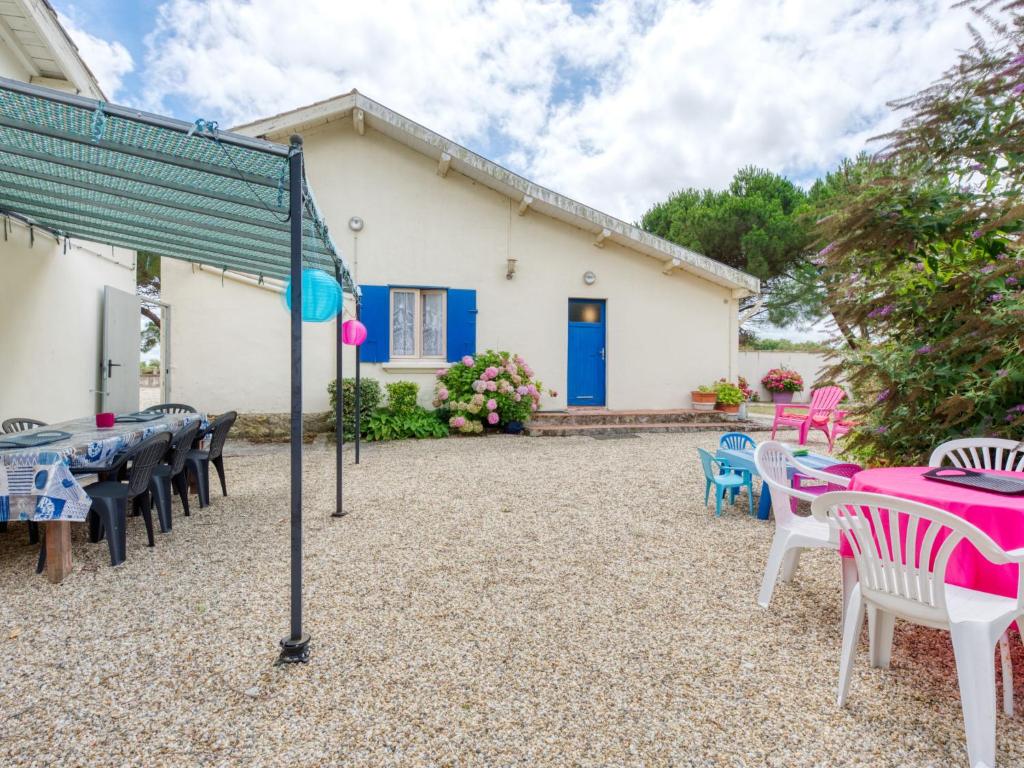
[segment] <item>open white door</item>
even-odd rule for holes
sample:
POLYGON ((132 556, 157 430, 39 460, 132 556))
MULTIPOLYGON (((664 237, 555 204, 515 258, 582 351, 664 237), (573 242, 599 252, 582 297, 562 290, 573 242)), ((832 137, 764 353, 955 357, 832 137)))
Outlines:
POLYGON ((139 369, 141 334, 140 319, 141 301, 138 296, 105 285, 104 290, 103 334, 101 366, 101 407, 103 412, 130 413, 139 410, 139 369))

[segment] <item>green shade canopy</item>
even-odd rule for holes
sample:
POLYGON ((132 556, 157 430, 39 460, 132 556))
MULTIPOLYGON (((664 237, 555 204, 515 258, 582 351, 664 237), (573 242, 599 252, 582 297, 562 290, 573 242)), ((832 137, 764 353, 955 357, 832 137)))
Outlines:
MULTIPOLYGON (((0 77, 0 213, 19 217, 54 233, 261 276, 287 279, 290 265, 288 146, 218 130, 217 125, 200 120, 188 123, 0 77)), ((358 292, 318 210, 309 187, 305 184, 303 223, 303 266, 341 274, 344 289, 358 292)))

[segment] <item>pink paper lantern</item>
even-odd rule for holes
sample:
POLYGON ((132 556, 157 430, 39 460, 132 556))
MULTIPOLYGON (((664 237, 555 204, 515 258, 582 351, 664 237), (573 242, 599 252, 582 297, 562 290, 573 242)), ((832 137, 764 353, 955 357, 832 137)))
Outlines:
POLYGON ((342 340, 344 344, 355 346, 361 345, 367 339, 367 329, 359 320, 353 319, 349 319, 342 324, 342 340))

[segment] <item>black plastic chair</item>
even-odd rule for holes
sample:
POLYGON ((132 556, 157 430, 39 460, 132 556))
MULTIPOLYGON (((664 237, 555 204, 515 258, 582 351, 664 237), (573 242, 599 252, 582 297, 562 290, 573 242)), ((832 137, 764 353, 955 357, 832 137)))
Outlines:
POLYGON ((90 516, 90 541, 98 541, 101 533, 107 538, 112 567, 124 562, 126 551, 127 502, 137 500, 146 525, 149 547, 155 546, 152 517, 152 503, 149 492, 153 471, 167 452, 171 439, 169 431, 150 436, 128 452, 122 460, 129 463, 126 483, 110 480, 93 483, 83 488, 93 501, 90 516))
POLYGON ((40 421, 35 419, 24 417, 14 417, 6 420, 2 422, 2 428, 4 433, 17 433, 43 426, 47 426, 46 422, 40 421))
MULTIPOLYGON (((14 417, 6 420, 2 422, 2 431, 7 434, 23 432, 38 427, 47 426, 46 422, 26 417, 14 417)), ((32 545, 39 543, 39 534, 38 523, 28 520, 29 544, 32 545)), ((0 532, 6 532, 9 521, 2 521, 0 524, 0 532)))
POLYGON ((196 478, 200 509, 209 505, 209 464, 212 462, 217 471, 221 484, 223 495, 227 496, 226 483, 222 452, 229 431, 237 417, 237 412, 229 411, 216 418, 214 422, 210 424, 205 433, 211 436, 210 446, 208 450, 195 449, 188 452, 186 459, 186 472, 196 478))
POLYGON ((160 412, 169 414, 198 413, 195 408, 187 404, 171 403, 162 403, 146 408, 144 412, 160 412))
POLYGON ((186 458, 192 448, 193 442, 200 428, 200 422, 196 420, 182 428, 172 436, 164 462, 157 465, 154 469, 150 485, 150 490, 157 507, 160 529, 164 534, 172 529, 172 487, 180 496, 186 517, 190 514, 188 499, 188 482, 184 471, 186 458))

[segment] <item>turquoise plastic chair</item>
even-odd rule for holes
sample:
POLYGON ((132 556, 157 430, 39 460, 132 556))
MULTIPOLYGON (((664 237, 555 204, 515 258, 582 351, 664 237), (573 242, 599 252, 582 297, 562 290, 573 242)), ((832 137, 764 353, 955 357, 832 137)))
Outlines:
POLYGON ((752 475, 748 470, 732 468, 725 462, 717 458, 704 449, 698 449, 702 463, 706 480, 705 497, 705 505, 707 505, 710 489, 714 484, 716 496, 716 516, 721 516, 721 503, 727 492, 734 494, 742 488, 747 488, 749 512, 753 516, 752 483, 752 475), (716 465, 719 471, 716 475, 715 469, 716 465))
POLYGON ((756 449, 756 444, 755 440, 745 433, 733 432, 723 434, 720 438, 719 447, 731 450, 756 449))

